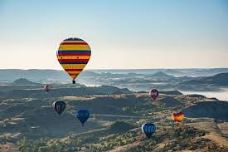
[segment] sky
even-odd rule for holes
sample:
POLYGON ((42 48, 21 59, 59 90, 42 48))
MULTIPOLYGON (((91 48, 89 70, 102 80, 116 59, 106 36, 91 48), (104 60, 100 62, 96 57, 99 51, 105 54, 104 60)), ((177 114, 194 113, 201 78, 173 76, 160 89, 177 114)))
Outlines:
POLYGON ((144 69, 167 68, 228 68, 228 0, 0 0, 0 50, 1 56, 0 65, 0 69, 62 69, 56 58, 56 52, 61 41, 70 37, 78 37, 88 42, 92 51, 92 55, 86 69, 144 69))

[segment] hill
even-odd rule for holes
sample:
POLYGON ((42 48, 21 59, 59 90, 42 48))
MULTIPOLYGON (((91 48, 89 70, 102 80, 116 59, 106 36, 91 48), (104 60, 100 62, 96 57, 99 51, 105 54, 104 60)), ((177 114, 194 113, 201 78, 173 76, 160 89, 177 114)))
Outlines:
POLYGON ((41 85, 41 84, 30 81, 24 78, 21 78, 16 80, 10 85, 19 86, 34 86, 41 85))
POLYGON ((164 152, 169 150, 176 151, 193 150, 198 151, 202 150, 207 151, 227 151, 226 142, 226 135, 228 124, 223 122, 227 122, 227 103, 200 95, 182 95, 178 90, 160 91, 160 96, 156 101, 152 101, 147 91, 133 92, 126 88, 121 88, 106 85, 95 87, 89 87, 77 84, 76 85, 68 84, 63 85, 57 84, 52 84, 50 92, 46 92, 41 88, 40 84, 32 86, 33 82, 25 79, 18 79, 10 86, 1 86, 0 111, 0 148, 9 145, 22 151, 38 151, 42 152, 49 151, 113 151, 130 151, 134 152, 145 151, 151 151, 164 152), (157 130, 151 139, 147 139, 141 131, 140 126, 146 122, 152 122, 156 124, 157 130), (75 116, 77 110, 87 108, 90 112, 90 117, 83 128, 75 116), (184 122, 177 124, 172 121, 170 116, 175 111, 184 111, 186 118, 184 122), (53 109, 52 104, 55 101, 64 101, 66 104, 66 108, 62 115, 58 115, 53 109), (224 142, 223 147, 218 140, 222 139, 224 142), (212 133, 216 135, 216 142, 212 137, 212 133))
POLYGON ((101 151, 120 152, 146 152, 153 151, 157 152, 176 151, 182 151, 186 150, 195 151, 210 152, 214 151, 223 152, 227 152, 228 148, 219 146, 218 144, 207 138, 203 137, 208 133, 202 130, 196 129, 192 127, 186 126, 176 126, 169 129, 164 128, 159 130, 151 139, 147 139, 145 136, 141 135, 141 132, 139 128, 137 128, 124 132, 120 133, 116 135, 111 135, 107 136, 104 131, 99 131, 99 133, 95 133, 87 134, 86 137, 79 136, 69 137, 62 139, 55 139, 51 140, 43 139, 35 142, 31 140, 24 140, 20 142, 20 148, 29 151, 37 151, 39 148, 39 151, 56 151, 60 150, 69 151, 99 152, 101 151), (102 137, 93 139, 97 136, 98 135, 102 137))
POLYGON ((74 87, 73 89, 72 85, 67 86, 62 88, 63 87, 58 88, 52 87, 49 92, 48 94, 44 92, 42 85, 37 85, 40 87, 38 88, 26 88, 25 86, 22 88, 17 88, 9 90, 7 93, 5 93, 3 97, 20 98, 35 98, 48 97, 52 96, 52 97, 71 96, 79 96, 98 95, 102 95, 121 94, 129 94, 132 92, 125 88, 121 89, 120 89, 116 87, 110 86, 89 87, 82 86, 74 87))
POLYGON ((17 79, 23 78, 28 79, 32 81, 38 82, 50 80, 48 79, 59 80, 66 78, 64 79, 68 78, 67 77, 63 71, 53 70, 42 70, 32 69, 28 70, 12 69, 4 69, 0 70, 0 81, 7 82, 11 82, 17 79))
POLYGON ((196 78, 192 80, 183 82, 183 83, 180 84, 183 85, 208 85, 223 86, 228 86, 228 73, 221 73, 213 76, 207 77, 196 78))
POLYGON ((212 118, 220 120, 228 121, 228 102, 216 101, 210 102, 202 102, 196 103, 196 104, 185 109, 182 111, 185 113, 186 117, 201 118, 203 117, 212 118))
POLYGON ((155 72, 157 73, 150 75, 153 77, 159 78, 162 79, 167 79, 172 78, 174 77, 163 72, 159 71, 160 72, 155 72))

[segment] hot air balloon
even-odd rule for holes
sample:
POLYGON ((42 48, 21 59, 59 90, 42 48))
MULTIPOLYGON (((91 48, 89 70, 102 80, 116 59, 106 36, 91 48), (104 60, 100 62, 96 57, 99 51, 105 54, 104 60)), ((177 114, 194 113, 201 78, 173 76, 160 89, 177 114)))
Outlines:
POLYGON ((177 113, 173 113, 172 116, 172 120, 176 122, 182 122, 184 119, 184 113, 183 112, 179 112, 177 113))
POLYGON ((143 133, 144 133, 149 139, 154 132, 155 134, 156 128, 155 124, 151 123, 147 123, 143 124, 141 128, 143 133))
POLYGON ((91 51, 90 47, 87 42, 79 38, 70 38, 66 39, 61 43, 57 52, 57 57, 59 62, 62 66, 65 71, 69 74, 72 79, 73 85, 75 82, 75 80, 80 73, 85 67, 87 64, 89 60, 91 55, 91 51))
POLYGON ((50 90, 49 85, 45 84, 47 85, 44 85, 44 90, 45 92, 49 92, 50 90))
POLYGON ((53 107, 56 112, 60 115, 61 115, 64 110, 65 110, 66 106, 65 102, 61 101, 57 101, 53 103, 53 107))
POLYGON ((90 115, 89 111, 84 109, 79 110, 76 114, 76 116, 81 123, 83 127, 84 125, 84 124, 88 119, 90 115))
POLYGON ((150 97, 154 100, 156 100, 159 95, 159 94, 158 90, 154 89, 150 90, 149 93, 150 97))

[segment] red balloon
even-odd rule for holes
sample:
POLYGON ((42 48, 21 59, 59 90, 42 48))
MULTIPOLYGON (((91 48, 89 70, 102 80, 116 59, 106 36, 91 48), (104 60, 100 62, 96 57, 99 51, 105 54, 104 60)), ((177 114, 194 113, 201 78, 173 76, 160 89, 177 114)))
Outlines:
POLYGON ((149 94, 152 99, 155 100, 156 100, 159 95, 159 94, 158 90, 154 89, 150 90, 149 94))
POLYGON ((44 91, 49 92, 50 90, 49 85, 44 85, 44 91))

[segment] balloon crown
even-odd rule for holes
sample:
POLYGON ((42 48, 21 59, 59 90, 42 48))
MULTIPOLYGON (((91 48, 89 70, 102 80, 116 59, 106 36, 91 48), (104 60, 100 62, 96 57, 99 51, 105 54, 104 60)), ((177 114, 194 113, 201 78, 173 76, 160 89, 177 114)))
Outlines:
POLYGON ((68 38, 63 41, 84 41, 82 39, 78 38, 68 38))

